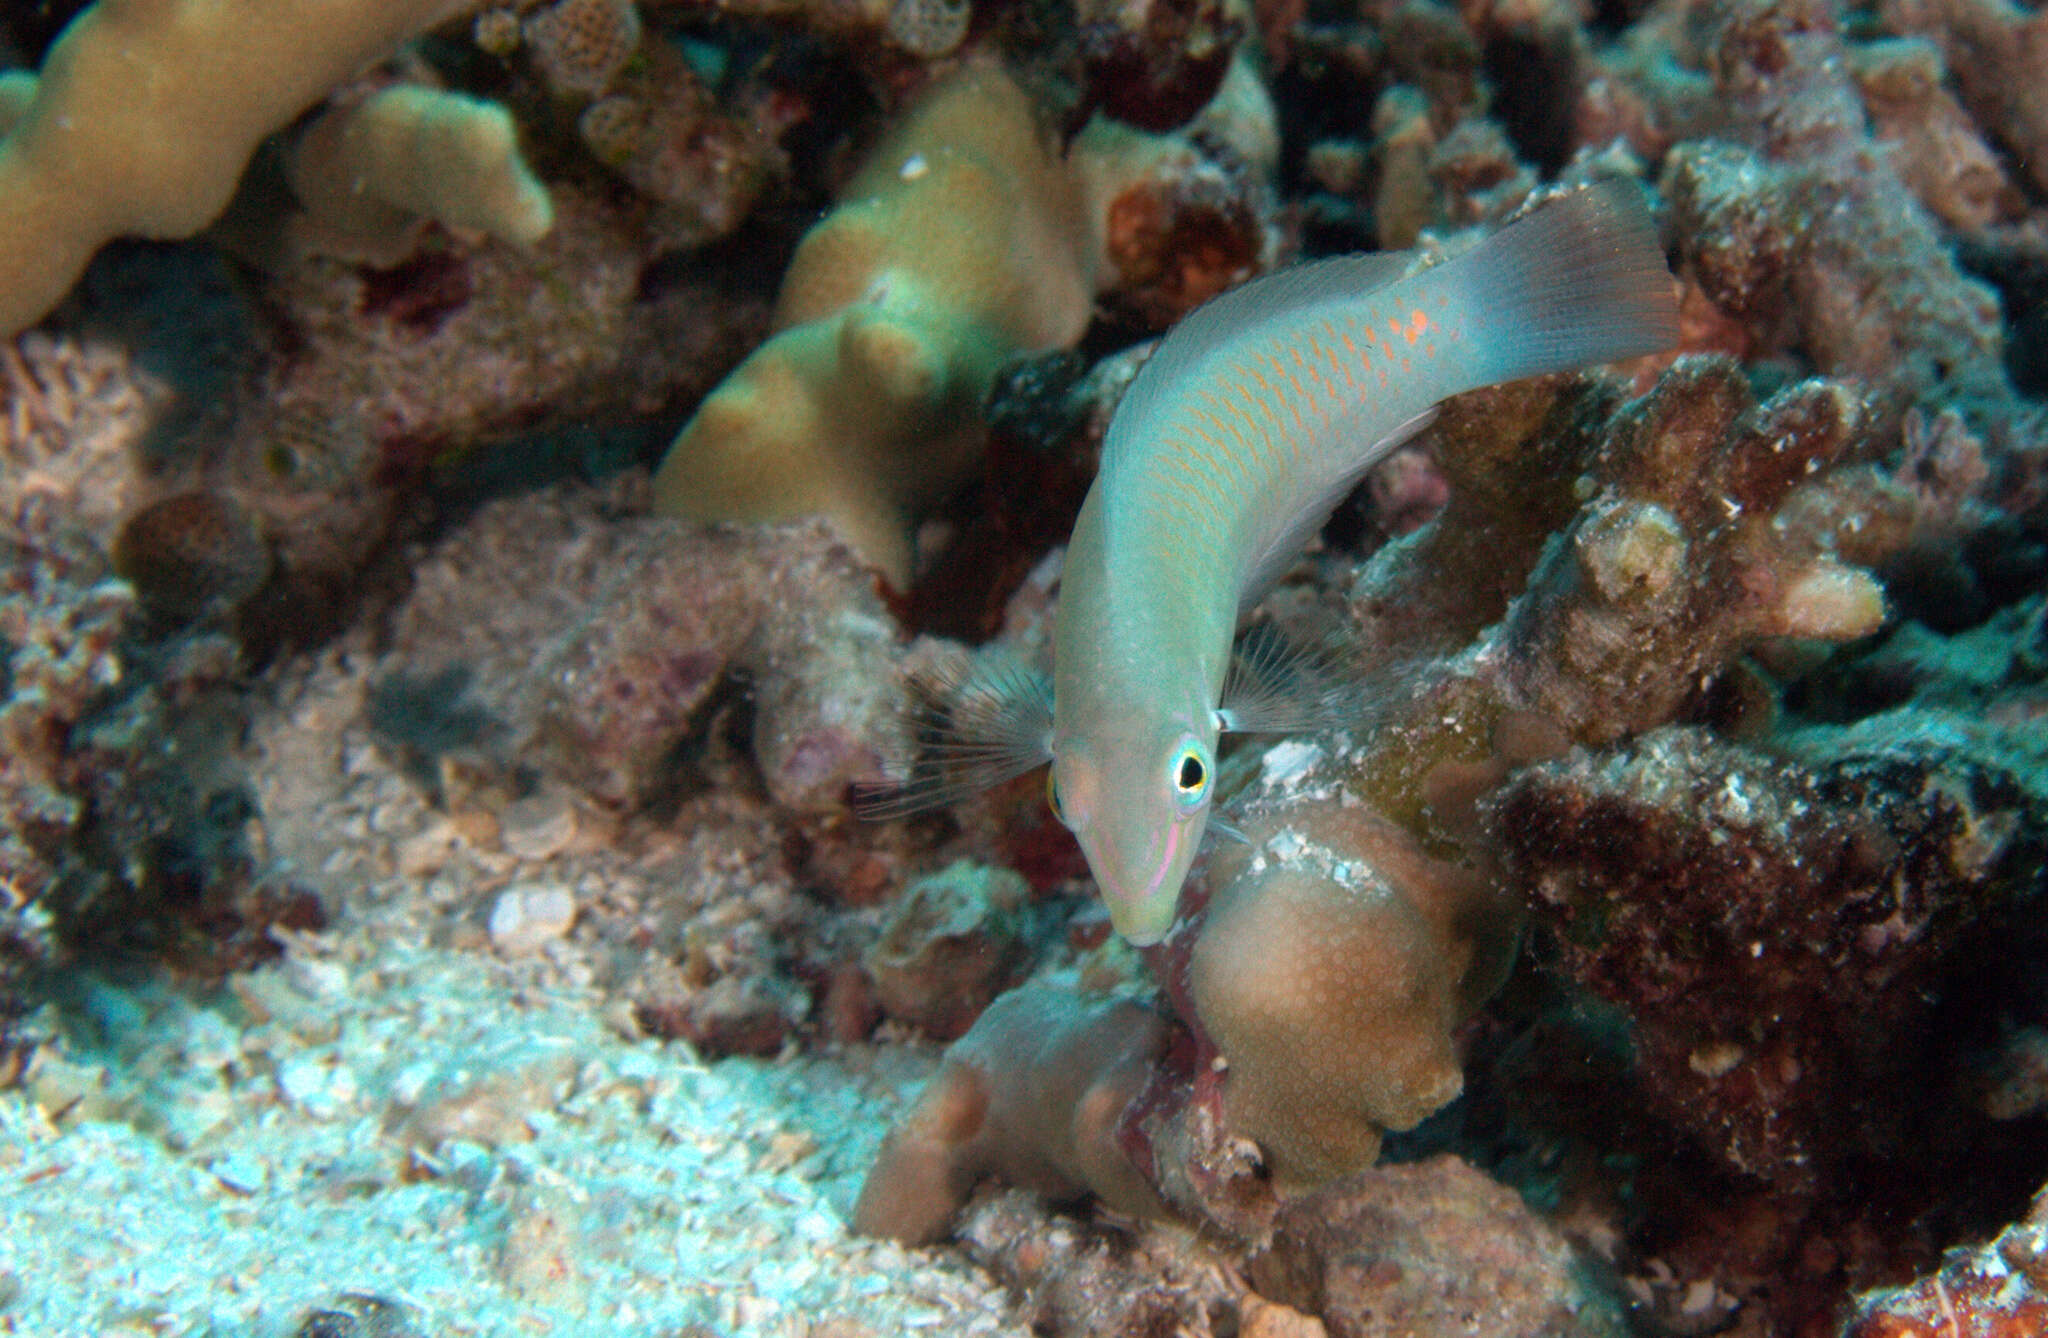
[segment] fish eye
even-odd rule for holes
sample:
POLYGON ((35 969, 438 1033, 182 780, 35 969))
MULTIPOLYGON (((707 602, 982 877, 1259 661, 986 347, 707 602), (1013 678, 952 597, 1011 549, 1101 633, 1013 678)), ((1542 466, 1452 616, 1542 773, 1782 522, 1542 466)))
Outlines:
POLYGON ((1209 779, 1208 768, 1198 748, 1192 743, 1185 744, 1176 755, 1171 772, 1176 798, 1183 809, 1193 809, 1207 798, 1209 779))

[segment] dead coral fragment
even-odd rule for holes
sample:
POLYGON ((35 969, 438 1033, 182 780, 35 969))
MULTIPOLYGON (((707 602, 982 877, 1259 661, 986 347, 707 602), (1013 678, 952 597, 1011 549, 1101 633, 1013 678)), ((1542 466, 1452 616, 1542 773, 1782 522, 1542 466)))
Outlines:
POLYGON ((437 746, 497 769, 539 766, 612 806, 638 807, 677 783, 678 746, 703 727, 728 676, 744 669, 752 685, 752 756, 772 798, 801 811, 838 811, 851 781, 874 774, 902 707, 894 629, 867 573, 818 525, 760 531, 695 530, 674 520, 639 516, 595 524, 590 513, 603 503, 591 494, 542 494, 490 506, 417 569, 418 589, 398 615, 388 697, 425 701, 389 733, 443 736, 437 746))
POLYGON ((958 861, 940 872, 916 880, 902 892, 879 939, 864 957, 881 1008, 890 1016, 946 1040, 963 1034, 1011 977, 1022 953, 1019 916, 1029 892, 1024 878, 1015 871, 958 861))
POLYGON ((663 41, 645 45, 626 73, 610 81, 607 93, 584 108, 577 120, 577 132, 593 156, 661 208, 647 221, 666 247, 695 246, 729 234, 746 219, 761 194, 787 167, 776 140, 797 112, 767 89, 759 88, 722 98, 708 87, 683 56, 663 41))
POLYGON ((223 209, 257 143, 361 68, 427 29, 472 7, 475 0, 382 0, 338 6, 325 0, 243 0, 203 4, 187 0, 100 0, 69 25, 45 59, 34 100, 0 147, 0 330, 12 332, 34 322, 63 296, 101 245, 118 236, 185 237, 207 226, 223 209))
POLYGON ((1767 210, 1790 235, 1787 279, 1805 350, 1826 374, 1861 377, 1872 388, 1880 420, 1888 422, 1912 402, 1980 397, 1991 415, 2011 418, 2013 394, 2001 367, 2001 325, 1996 297, 1981 284, 1961 274, 1928 215, 1869 136, 1865 104, 1850 76, 1850 65, 1831 10, 1813 3, 1772 4, 1748 0, 1727 7, 1716 50, 1718 87, 1734 131, 1758 149, 1788 210, 1767 210), (1786 228, 1787 211, 1799 224, 1786 228))
MULTIPOLYGON (((2038 869, 2044 841, 2028 786, 2035 759, 1987 730, 1907 709, 1850 728, 1794 736, 1811 767, 1766 760, 1691 729, 1662 729, 1611 757, 1578 756, 1517 775, 1494 800, 1492 828, 1539 916, 1556 927, 1561 966, 1588 988, 1629 1008, 1640 1078, 1650 1102, 1729 1166, 1787 1188, 1807 1190, 1847 1158, 1929 1156, 1912 1113, 1882 1093, 1947 1090, 1940 1024, 1930 1005, 1972 927, 2002 913, 2038 869)), ((1969 1125, 1958 1110, 1939 1122, 1952 1130, 1969 1125)))
POLYGON ((1905 1286, 1878 1290, 1860 1296, 1843 1330, 1843 1338, 1946 1338, 1958 1334, 1987 1338, 2029 1338, 2048 1331, 2048 1196, 2037 1196, 2027 1218, 2006 1228, 1990 1242, 1950 1251, 1938 1268, 1905 1286))
POLYGON ((2011 151, 2013 161, 2030 175, 2036 186, 2048 190, 2048 15, 1999 0, 1887 0, 1878 7, 1883 22, 1894 32, 1924 34, 1940 46, 1966 103, 1978 121, 2011 151))
POLYGON ((1071 1338, 1130 1338, 1134 1335, 1171 1335, 1175 1338, 1325 1338, 1321 1327, 1296 1315, 1303 1327, 1290 1329, 1277 1324, 1276 1307, 1265 1307, 1264 1326, 1252 1317, 1259 1308, 1258 1297, 1247 1295, 1223 1243, 1179 1231, 1152 1229, 1110 1232, 1077 1230, 1073 1220, 1023 1192, 1013 1191, 978 1198, 963 1214, 956 1236, 965 1252, 1009 1289, 1033 1332, 1071 1338), (1232 1326, 1242 1306, 1243 1322, 1232 1326))
POLYGON ((1615 1297, 1596 1290, 1568 1240, 1510 1190, 1456 1157, 1442 1156, 1420 1163, 1376 1168, 1291 1204, 1284 1210, 1273 1245, 1252 1260, 1247 1272, 1259 1293, 1318 1315, 1335 1338, 1466 1333, 1617 1338, 1630 1331, 1615 1297))

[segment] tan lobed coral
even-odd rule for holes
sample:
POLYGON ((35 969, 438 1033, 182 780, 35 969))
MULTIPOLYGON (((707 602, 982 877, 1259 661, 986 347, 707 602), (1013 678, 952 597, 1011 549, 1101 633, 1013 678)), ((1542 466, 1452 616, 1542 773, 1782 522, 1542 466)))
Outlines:
POLYGON ((1244 829, 1249 843, 1218 851, 1208 875, 1217 888, 1189 965, 1189 995, 1201 1024, 1229 1063, 1221 1108, 1227 1129, 1257 1143, 1280 1191, 1298 1190, 1372 1163, 1384 1129, 1409 1129, 1457 1095, 1463 1085, 1451 1031, 1499 986, 1513 957, 1518 916, 1497 885, 1468 868, 1428 858, 1407 834, 1354 803, 1330 802, 1265 814, 1244 829))
POLYGON ((863 1233, 923 1244, 943 1237, 960 1205, 981 1181, 992 1178, 1059 1198, 1097 1197, 1122 1210, 1145 1216, 1163 1216, 1164 1204, 1117 1144, 1116 1133, 1125 1108, 1145 1086, 1167 1039, 1166 1021, 1147 1005, 1128 999, 1076 1000, 1066 990, 1036 982, 999 997, 948 1054, 912 1109, 892 1129, 854 1207, 853 1227, 863 1233))
MULTIPOLYGON (((1184 142, 1096 125, 1063 158, 1052 151, 1028 97, 996 63, 975 59, 927 93, 871 154, 832 213, 806 236, 784 280, 772 337, 707 398, 671 445, 655 480, 656 504, 666 512, 702 519, 764 520, 823 513, 899 588, 908 587, 912 566, 911 521, 964 480, 982 448, 982 405, 998 368, 1014 354, 1072 344, 1087 326, 1098 288, 1126 277, 1106 250, 1110 216, 1192 170, 1184 142)), ((1246 73, 1218 95, 1218 131, 1259 145, 1272 112, 1256 82, 1246 73)), ((1227 273, 1180 295, 1181 310, 1239 275, 1227 273)), ((1265 259, 1256 245, 1241 270, 1265 259)), ((1262 226, 1252 217, 1243 224, 1257 238, 1262 226)))
POLYGON ((672 444, 655 481, 657 505, 667 512, 702 518, 773 519, 825 513, 899 586, 907 586, 910 567, 909 513, 961 481, 977 449, 978 409, 999 364, 1013 353, 1072 342, 1088 322, 1095 280, 1094 247, 1076 182, 1047 151, 1028 100, 1006 74, 992 64, 976 64, 932 92, 873 153, 832 214, 806 237, 784 281, 773 337, 708 398, 672 444))
POLYGON ((519 152, 516 131, 508 111, 495 103, 440 89, 400 83, 324 112, 293 138, 285 169, 294 194, 327 239, 326 251, 362 255, 390 264, 405 258, 424 219, 483 232, 521 245, 536 242, 554 226, 554 208, 546 188, 529 170, 519 152))
MULTIPOLYGON (((247 0, 205 4, 184 0, 99 0, 70 24, 51 49, 16 124, 0 143, 0 329, 16 331, 36 321, 64 296, 98 248, 118 236, 182 238, 206 228, 223 210, 260 142, 364 67, 426 30, 474 7, 474 0, 389 0, 343 5, 306 0, 247 0)), ((524 183, 513 236, 526 240, 546 218, 524 183)), ((443 202, 462 192, 414 173, 415 184, 443 202)), ((18 79, 8 101, 20 104, 18 79)), ((424 168, 417 153, 405 160, 424 168)))

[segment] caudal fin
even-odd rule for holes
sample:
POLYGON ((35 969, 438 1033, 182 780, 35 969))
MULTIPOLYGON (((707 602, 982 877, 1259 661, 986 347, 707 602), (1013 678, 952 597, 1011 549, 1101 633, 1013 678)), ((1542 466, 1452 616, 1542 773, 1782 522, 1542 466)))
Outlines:
POLYGON ((1440 270, 1445 280, 1460 284, 1476 346, 1484 350, 1490 380, 1509 380, 1657 352, 1677 342, 1678 314, 1674 287, 1654 225, 1637 184, 1611 179, 1559 198, 1507 226, 1440 270))

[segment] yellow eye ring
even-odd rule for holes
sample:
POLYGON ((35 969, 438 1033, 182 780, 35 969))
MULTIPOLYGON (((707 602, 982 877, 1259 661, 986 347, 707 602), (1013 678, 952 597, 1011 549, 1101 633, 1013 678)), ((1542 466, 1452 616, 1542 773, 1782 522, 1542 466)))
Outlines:
POLYGON ((1170 775, 1170 779, 1176 799, 1184 809, 1193 809, 1206 799, 1210 783, 1210 770, 1197 746, 1190 742, 1176 754, 1170 775))
POLYGON ((1055 818, 1065 826, 1066 820, 1059 796, 1055 772, 1048 769, 1046 777, 1046 800, 1055 818))

